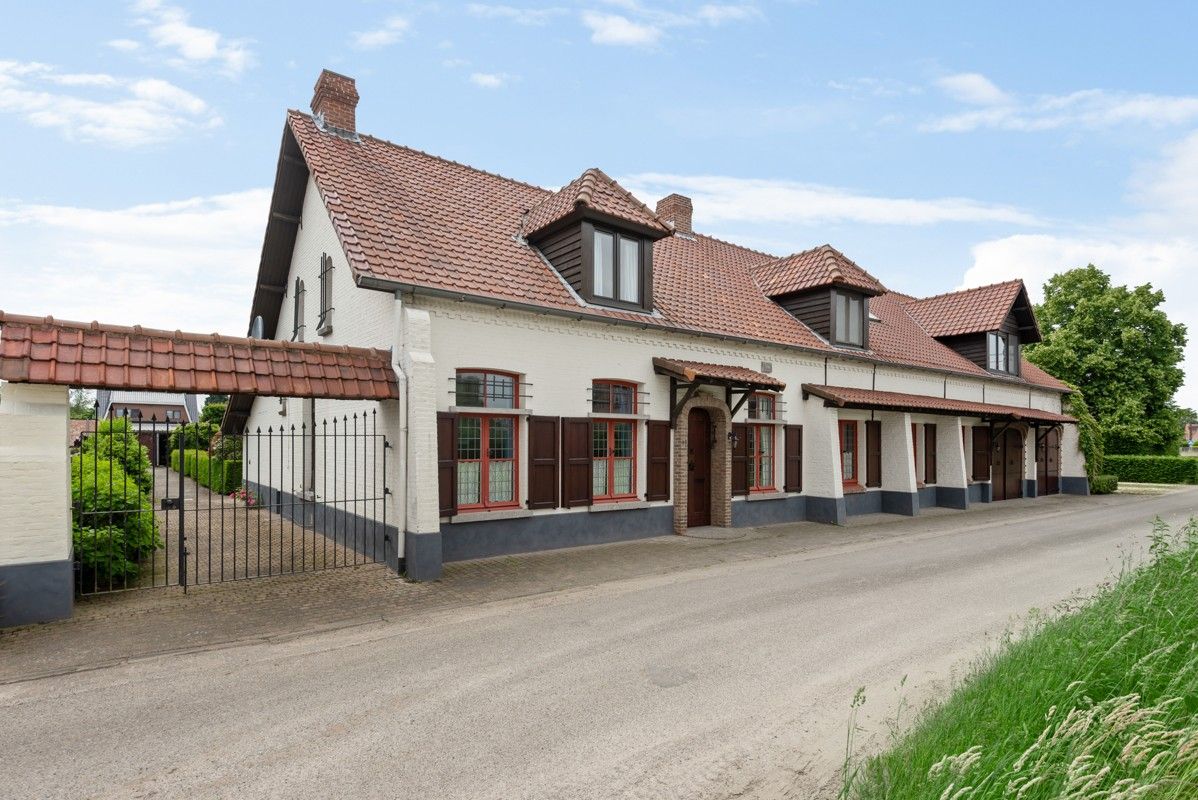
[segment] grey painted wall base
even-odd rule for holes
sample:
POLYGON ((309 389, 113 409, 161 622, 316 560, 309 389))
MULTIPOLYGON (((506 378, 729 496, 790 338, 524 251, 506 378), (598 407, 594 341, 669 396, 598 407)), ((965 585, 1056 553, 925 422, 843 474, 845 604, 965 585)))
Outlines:
POLYGON ((920 508, 929 508, 937 505, 937 488, 935 484, 931 484, 917 489, 917 492, 920 508))
POLYGON ((882 512, 907 516, 914 516, 918 515, 921 504, 919 493, 914 493, 891 491, 882 491, 882 512))
POLYGON ((846 515, 851 516, 875 513, 881 513, 883 509, 883 491, 868 491, 862 492, 845 493, 844 499, 846 515))
POLYGON ((969 490, 964 487, 957 487, 935 486, 936 506, 962 510, 967 510, 969 506, 969 490))
POLYGON ((1060 479, 1060 492, 1066 494, 1071 494, 1088 496, 1090 492, 1088 478, 1084 477, 1078 477, 1062 476, 1060 479))
POLYGON ((415 581, 426 581, 439 580, 442 574, 443 554, 443 536, 441 532, 415 533, 408 531, 405 535, 404 554, 404 566, 406 577, 415 581))
POLYGON ((841 525, 845 524, 847 517, 846 498, 831 498, 810 496, 806 500, 807 520, 818 522, 841 525))
POLYGON ((1026 479, 1024 481, 1024 487, 1023 496, 1026 498, 1034 498, 1038 497, 1038 486, 1036 480, 1026 479))
POLYGON ((74 589, 74 562, 70 559, 61 561, 0 565, 0 627, 9 627, 69 618, 73 612, 74 589))
POLYGON ((989 483, 971 483, 968 487, 968 498, 970 502, 984 503, 988 503, 992 502, 992 485, 989 483))
MULTIPOLYGON (((631 540, 671 534, 673 530, 673 505, 666 505, 640 509, 602 512, 561 513, 502 520, 461 523, 441 523, 443 561, 447 562, 631 540)), ((408 572, 412 574, 411 553, 405 549, 405 556, 409 561, 408 572)))
POLYGON ((803 495, 770 500, 752 501, 734 501, 732 505, 732 526, 737 527, 745 527, 802 521, 806 519, 806 499, 803 495))

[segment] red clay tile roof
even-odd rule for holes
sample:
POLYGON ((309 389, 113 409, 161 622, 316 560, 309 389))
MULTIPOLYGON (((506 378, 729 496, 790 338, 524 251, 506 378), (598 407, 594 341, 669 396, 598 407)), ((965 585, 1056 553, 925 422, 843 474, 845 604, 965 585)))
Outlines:
POLYGON ((599 169, 591 168, 561 189, 547 197, 531 209, 524 224, 524 233, 529 236, 569 216, 581 207, 658 231, 663 235, 669 234, 672 230, 659 220, 655 213, 599 169))
POLYGON ((390 353, 381 350, 231 337, 57 320, 50 318, 9 315, 0 310, 0 379, 18 382, 98 388, 278 396, 315 396, 339 399, 397 399, 397 379, 390 364, 390 353))
MULTIPOLYGON (((547 200, 569 198, 572 191, 552 192, 362 134, 357 142, 318 130, 308 115, 292 110, 287 122, 311 171, 355 277, 469 297, 533 306, 590 318, 631 322, 641 326, 729 337, 903 365, 933 368, 978 377, 995 377, 928 336, 904 309, 905 294, 875 297, 870 307, 882 322, 871 323, 869 352, 835 348, 768 298, 758 282, 763 280, 775 291, 800 284, 793 281, 801 262, 813 264, 809 281, 822 280, 834 272, 864 291, 885 293, 885 288, 861 268, 828 245, 784 259, 702 235, 668 235, 654 242, 653 298, 656 312, 652 315, 584 304, 534 248, 521 239, 521 227, 529 229, 526 212, 541 205, 546 219, 555 218, 547 200)), ((590 198, 607 197, 597 169, 590 198)), ((628 194, 612 181, 613 192, 628 194)))
POLYGON ((877 295, 886 292, 885 287, 865 270, 828 244, 782 258, 757 267, 754 274, 763 293, 769 298, 827 286, 839 285, 857 289, 869 295, 877 295))
POLYGON ((706 379, 750 385, 757 388, 785 389, 785 383, 765 373, 742 367, 660 357, 655 357, 652 362, 657 370, 689 382, 699 379, 706 379))
POLYGON ((908 312, 931 337, 943 337, 999 330, 1024 288, 1022 280, 1014 280, 1006 282, 968 289, 915 300, 906 306, 908 312))
POLYGON ((802 384, 802 391, 824 399, 827 405, 848 408, 893 410, 897 411, 974 416, 1007 420, 1058 423, 1076 422, 1074 417, 1040 409, 969 401, 892 392, 811 384, 802 384))

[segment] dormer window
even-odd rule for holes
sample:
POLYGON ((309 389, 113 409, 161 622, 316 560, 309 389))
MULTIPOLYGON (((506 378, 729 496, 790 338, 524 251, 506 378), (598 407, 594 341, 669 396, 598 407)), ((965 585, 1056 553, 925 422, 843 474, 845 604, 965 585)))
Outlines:
POLYGON ((987 366, 989 370, 1016 375, 1020 373, 1020 341, 1018 335, 999 332, 989 332, 987 336, 987 366))
POLYGON ((869 317, 866 298, 861 294, 846 292, 838 289, 833 291, 832 303, 833 321, 833 344, 864 348, 866 341, 866 327, 869 317))
POLYGON ((640 239, 594 227, 592 254, 592 290, 595 297, 604 300, 614 300, 624 304, 641 305, 642 263, 640 239))

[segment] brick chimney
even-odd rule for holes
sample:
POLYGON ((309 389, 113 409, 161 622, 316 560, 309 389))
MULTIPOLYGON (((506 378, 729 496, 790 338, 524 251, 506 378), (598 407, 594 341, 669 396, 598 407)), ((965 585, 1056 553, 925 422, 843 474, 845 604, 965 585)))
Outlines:
POLYGON ((690 198, 676 193, 672 193, 658 201, 656 208, 656 212, 659 218, 673 227, 676 232, 686 234, 693 234, 692 224, 693 206, 690 198))
POLYGON ((354 79, 325 69, 321 73, 314 88, 314 93, 311 103, 311 109, 314 116, 323 117, 325 124, 346 132, 352 133, 356 132, 356 108, 359 98, 354 79))

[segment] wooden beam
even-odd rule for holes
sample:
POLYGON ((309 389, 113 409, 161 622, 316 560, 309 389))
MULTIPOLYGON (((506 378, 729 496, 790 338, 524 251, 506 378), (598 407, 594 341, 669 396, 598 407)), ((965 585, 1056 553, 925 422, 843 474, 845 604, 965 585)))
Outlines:
MULTIPOLYGON (((699 388, 699 383, 692 383, 687 386, 686 393, 680 401, 676 401, 671 411, 671 429, 676 428, 677 421, 682 409, 685 405, 697 392, 699 388)), ((674 400, 676 396, 675 391, 678 387, 676 379, 671 379, 672 389, 671 393, 672 395, 671 399, 674 400)))
POLYGON ((741 398, 731 410, 731 417, 734 418, 737 413, 746 402, 753 392, 749 390, 745 390, 742 394, 741 398))
POLYGON ((272 211, 271 214, 271 218, 273 219, 298 225, 301 221, 300 217, 284 214, 280 212, 272 211))
POLYGON ((274 285, 260 282, 258 285, 258 289, 279 294, 284 294, 286 290, 285 285, 274 285))

